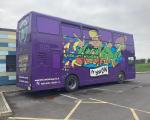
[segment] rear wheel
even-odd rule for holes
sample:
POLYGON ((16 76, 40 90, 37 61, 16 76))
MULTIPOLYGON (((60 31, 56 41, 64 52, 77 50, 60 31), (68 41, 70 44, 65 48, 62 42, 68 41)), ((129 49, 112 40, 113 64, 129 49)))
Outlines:
POLYGON ((125 74, 122 72, 121 71, 118 75, 118 83, 123 83, 125 80, 125 74))
POLYGON ((77 90, 79 85, 79 81, 77 76, 75 75, 70 75, 66 78, 65 83, 65 87, 66 91, 70 92, 73 91, 77 90))

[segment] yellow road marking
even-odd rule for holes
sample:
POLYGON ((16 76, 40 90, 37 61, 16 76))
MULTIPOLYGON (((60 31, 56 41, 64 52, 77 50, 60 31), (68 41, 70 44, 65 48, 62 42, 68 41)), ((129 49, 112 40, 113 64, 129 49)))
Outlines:
MULTIPOLYGON (((0 92, 0 96, 1 96, 5 106, 7 110, 3 112, 2 113, 12 113, 12 111, 3 93, 4 92, 0 92)), ((1 112, 0 115, 1 116, 1 112)))
POLYGON ((90 98, 88 99, 92 100, 102 103, 108 103, 108 102, 96 99, 90 98))
POLYGON ((150 114, 150 112, 148 111, 138 109, 134 108, 134 110, 139 111, 145 113, 150 114))
POLYGON ((67 97, 72 99, 79 100, 78 98, 71 96, 63 94, 59 94, 62 96, 67 97))
POLYGON ((90 103, 88 104, 92 103, 96 104, 97 103, 107 103, 105 102, 98 102, 88 101, 84 101, 81 103, 90 103))
POLYGON ((34 118, 22 117, 9 117, 8 120, 64 120, 62 119, 52 119, 40 118, 34 118))
POLYGON ((81 103, 83 101, 81 100, 80 99, 74 107, 65 118, 64 120, 69 120, 69 119, 74 112, 81 103))
MULTIPOLYGON (((100 100, 91 98, 88 99, 93 100, 99 102, 103 102, 107 104, 109 104, 115 106, 124 108, 129 109, 132 107, 129 107, 117 104, 113 103, 100 100)), ((150 112, 148 111, 142 110, 135 108, 131 108, 137 111, 144 112, 142 113, 150 114, 150 112)))
POLYGON ((131 111, 134 118, 134 120, 140 120, 138 116, 133 108, 130 108, 130 112, 131 111))

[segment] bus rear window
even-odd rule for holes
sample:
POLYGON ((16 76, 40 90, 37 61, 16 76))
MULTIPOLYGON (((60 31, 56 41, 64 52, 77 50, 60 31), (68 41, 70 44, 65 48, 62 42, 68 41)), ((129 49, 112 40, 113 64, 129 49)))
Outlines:
POLYGON ((38 32, 50 34, 59 34, 59 22, 52 19, 47 18, 43 17, 39 17, 38 15, 37 20, 37 26, 38 32))
POLYGON ((22 20, 19 24, 19 42, 22 43, 27 43, 25 42, 29 39, 27 39, 29 31, 29 19, 30 19, 28 15, 27 17, 22 20))

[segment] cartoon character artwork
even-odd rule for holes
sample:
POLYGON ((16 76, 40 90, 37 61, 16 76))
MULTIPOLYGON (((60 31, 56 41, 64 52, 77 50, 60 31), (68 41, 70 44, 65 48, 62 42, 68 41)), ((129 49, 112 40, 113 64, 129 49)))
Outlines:
POLYGON ((63 61, 65 68, 78 67, 83 67, 91 69, 97 69, 98 67, 107 66, 108 66, 108 68, 114 67, 119 63, 121 62, 123 58, 122 51, 124 51, 126 48, 125 44, 126 38, 127 37, 122 36, 117 38, 115 41, 114 45, 110 42, 102 42, 100 35, 98 34, 96 30, 90 30, 89 32, 90 40, 88 41, 81 40, 74 32, 73 36, 75 37, 64 36, 64 57, 63 61))
POLYGON ((95 48, 100 48, 102 44, 101 40, 96 30, 90 30, 89 33, 89 35, 91 39, 89 42, 89 44, 93 46, 95 48))

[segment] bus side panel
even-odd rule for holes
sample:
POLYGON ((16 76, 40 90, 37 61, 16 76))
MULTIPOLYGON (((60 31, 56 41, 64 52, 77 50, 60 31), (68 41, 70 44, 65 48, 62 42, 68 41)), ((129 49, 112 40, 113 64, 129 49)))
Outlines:
POLYGON ((81 67, 78 67, 71 69, 68 71, 64 71, 64 75, 63 73, 64 77, 64 81, 65 79, 68 75, 73 74, 77 75, 78 78, 80 83, 80 86, 89 85, 96 84, 100 83, 109 82, 108 76, 94 77, 94 78, 90 76, 90 72, 89 69, 86 69, 81 67))
MULTIPOLYGON (((125 58, 124 54, 125 50, 125 42, 123 34, 115 33, 113 37, 113 42, 112 39, 111 32, 104 30, 99 31, 99 35, 98 34, 97 30, 93 28, 94 29, 83 29, 82 33, 84 34, 86 32, 85 36, 88 40, 85 39, 86 41, 83 40, 78 37, 79 32, 75 33, 69 34, 69 37, 64 37, 64 52, 65 50, 64 59, 64 67, 68 70, 68 74, 75 74, 79 77, 81 86, 82 85, 96 84, 99 83, 109 82, 118 81, 117 76, 120 71, 124 71, 125 73, 125 58), (72 38, 71 34, 78 34, 73 38, 72 38), (100 39, 98 36, 101 36, 100 39)), ((65 28, 70 29, 70 26, 65 28)), ((74 32, 76 27, 73 27, 74 28, 74 32)), ((76 29, 78 32, 79 30, 80 29, 76 29)))
POLYGON ((33 41, 32 45, 33 53, 32 72, 32 89, 35 90, 40 90, 57 88, 61 88, 63 85, 61 77, 61 52, 59 44, 60 40, 59 41, 59 36, 45 34, 41 34, 40 33, 36 34, 33 34, 33 41))
POLYGON ((92 28, 82 27, 82 31, 79 25, 75 25, 67 23, 61 25, 62 34, 63 40, 63 67, 66 78, 68 76, 66 75, 74 74, 78 76, 80 82, 80 86, 101 83, 106 81, 107 82, 109 81, 108 76, 109 75, 99 76, 93 76, 93 78, 90 74, 90 69, 94 68, 99 67, 99 58, 98 53, 93 55, 91 51, 95 51, 99 52, 100 47, 99 49, 100 43, 101 43, 99 38, 95 41, 99 44, 95 44, 95 42, 91 37, 89 33, 92 33, 94 31, 95 34, 99 34, 98 33, 95 28, 92 28), (81 33, 81 31, 83 36, 82 38, 81 33), (94 58, 95 57, 97 58, 94 58))
POLYGON ((135 67, 135 54, 134 43, 133 36, 131 35, 127 35, 126 38, 126 75, 127 73, 126 78, 129 79, 134 79, 136 74, 135 67))

